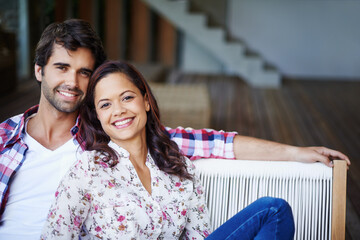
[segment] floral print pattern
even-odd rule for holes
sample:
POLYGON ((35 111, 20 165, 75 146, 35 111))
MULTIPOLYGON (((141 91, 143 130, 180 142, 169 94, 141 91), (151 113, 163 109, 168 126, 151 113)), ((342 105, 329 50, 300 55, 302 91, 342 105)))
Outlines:
POLYGON ((42 234, 41 239, 78 239, 80 233, 87 232, 86 239, 203 239, 210 234, 210 223, 205 202, 203 190, 199 179, 195 172, 195 166, 186 158, 189 173, 194 174, 194 180, 182 180, 176 176, 168 174, 160 170, 149 153, 147 157, 146 164, 151 174, 151 195, 143 186, 129 158, 129 153, 111 141, 109 145, 119 153, 119 162, 115 167, 111 168, 105 163, 101 161, 101 156, 95 152, 84 152, 81 159, 66 174, 55 193, 56 199, 49 212, 42 234))

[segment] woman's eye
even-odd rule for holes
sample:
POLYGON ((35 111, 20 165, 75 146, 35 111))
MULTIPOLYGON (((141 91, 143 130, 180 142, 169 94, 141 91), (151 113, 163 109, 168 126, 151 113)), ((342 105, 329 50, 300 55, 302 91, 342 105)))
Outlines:
POLYGON ((109 103, 105 103, 101 105, 100 106, 101 109, 104 108, 108 107, 110 104, 109 103))
POLYGON ((125 101, 128 101, 134 98, 133 96, 126 96, 122 99, 125 101))

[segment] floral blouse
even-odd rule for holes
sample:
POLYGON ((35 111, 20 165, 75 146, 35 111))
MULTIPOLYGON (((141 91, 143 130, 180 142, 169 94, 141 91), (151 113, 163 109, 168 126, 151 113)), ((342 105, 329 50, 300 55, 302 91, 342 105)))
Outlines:
MULTIPOLYGON (((129 152, 110 141, 109 145, 120 154, 119 163, 114 167, 110 168, 96 152, 84 152, 83 157, 67 172, 55 194, 56 200, 50 209, 47 220, 42 232, 41 239, 78 239, 81 228, 89 235, 85 238, 96 239, 203 239, 210 234, 210 223, 207 211, 202 187, 199 178, 195 175, 193 180, 181 180, 176 176, 168 174, 160 170, 156 165, 150 154, 147 155, 146 164, 151 174, 151 195, 143 186, 129 158, 129 152)), ((195 174, 195 169, 190 160, 186 159, 189 173, 195 174)))

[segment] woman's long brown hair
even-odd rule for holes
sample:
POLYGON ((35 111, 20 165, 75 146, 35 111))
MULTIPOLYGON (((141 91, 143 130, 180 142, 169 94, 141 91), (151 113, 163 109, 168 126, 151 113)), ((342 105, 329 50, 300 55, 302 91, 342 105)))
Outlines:
POLYGON ((102 161, 106 162, 111 167, 115 166, 118 161, 118 157, 116 153, 108 144, 110 138, 103 130, 100 122, 97 118, 94 102, 95 88, 98 82, 109 74, 116 73, 124 73, 128 78, 140 91, 143 96, 147 96, 151 110, 147 112, 146 135, 147 145, 151 155, 159 169, 167 173, 175 175, 181 178, 192 179, 192 175, 188 173, 184 157, 180 152, 177 144, 170 139, 160 121, 160 115, 158 106, 149 86, 141 74, 129 63, 117 61, 108 61, 98 67, 91 77, 88 87, 85 99, 80 110, 80 116, 81 122, 79 131, 82 143, 86 150, 95 150, 103 154, 102 161))

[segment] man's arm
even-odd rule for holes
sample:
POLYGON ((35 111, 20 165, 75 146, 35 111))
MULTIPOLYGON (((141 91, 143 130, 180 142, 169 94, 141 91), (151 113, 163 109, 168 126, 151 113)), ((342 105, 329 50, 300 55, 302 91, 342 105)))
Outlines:
POLYGON ((258 160, 281 161, 295 161, 308 163, 315 162, 322 162, 328 166, 332 167, 332 159, 341 159, 347 161, 347 164, 350 165, 350 161, 348 157, 342 153, 325 147, 298 147, 257 138, 238 135, 234 132, 230 132, 218 131, 210 129, 201 129, 197 130, 190 128, 185 128, 179 127, 174 129, 166 128, 168 134, 171 139, 176 142, 183 153, 192 160, 195 160, 201 158, 220 158, 244 160, 258 160))
POLYGON ((251 137, 236 135, 234 138, 234 153, 236 159, 245 160, 259 160, 282 161, 295 161, 308 163, 315 162, 321 162, 331 167, 333 166, 331 160, 336 159, 346 160, 348 166, 351 164, 349 158, 341 152, 337 151, 324 147, 298 147, 260 139, 251 137))
POLYGON ((166 131, 171 140, 177 143, 181 152, 191 160, 195 160, 201 158, 216 158, 235 159, 233 143, 234 141, 235 132, 230 132, 218 131, 211 129, 195 129, 178 127, 173 129, 169 128, 166 128, 166 131))

